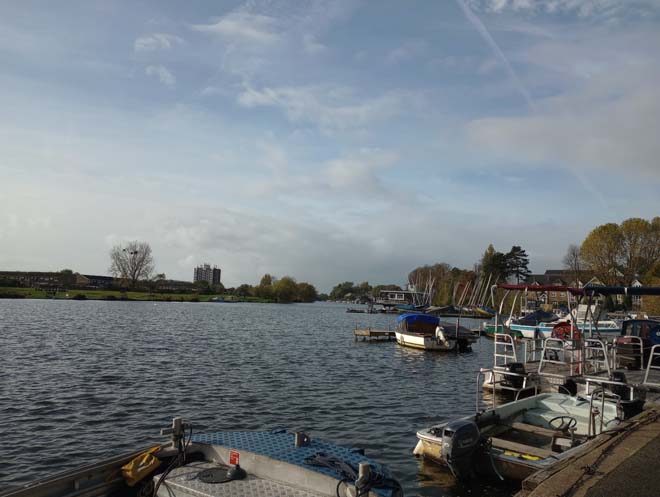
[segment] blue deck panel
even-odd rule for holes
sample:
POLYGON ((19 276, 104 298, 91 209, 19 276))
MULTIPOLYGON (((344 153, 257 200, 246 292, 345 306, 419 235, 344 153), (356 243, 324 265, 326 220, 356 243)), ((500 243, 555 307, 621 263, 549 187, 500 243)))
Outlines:
MULTIPOLYGON (((240 451, 244 450, 321 473, 334 478, 342 478, 334 469, 305 464, 305 459, 319 453, 335 456, 357 469, 360 463, 367 462, 371 465, 373 470, 389 478, 392 477, 387 468, 353 449, 343 447, 316 439, 311 439, 309 445, 297 448, 294 445, 294 434, 285 432, 249 432, 238 431, 234 432, 221 432, 193 435, 192 442, 223 446, 240 451)), ((390 497, 393 492, 389 489, 378 488, 374 487, 373 491, 385 497, 390 497)))

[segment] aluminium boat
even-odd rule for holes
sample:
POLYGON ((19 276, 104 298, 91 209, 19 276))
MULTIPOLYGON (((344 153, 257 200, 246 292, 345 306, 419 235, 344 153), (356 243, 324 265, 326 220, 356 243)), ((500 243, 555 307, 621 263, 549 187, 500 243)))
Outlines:
POLYGON ((588 450, 590 441, 602 432, 614 429, 625 416, 618 399, 600 389, 588 397, 573 396, 559 393, 544 393, 509 403, 469 416, 442 423, 422 430, 417 433, 418 442, 413 453, 447 466, 458 479, 465 480, 475 475, 494 476, 510 480, 521 481, 537 471, 549 468, 580 450, 588 450))
POLYGON ((161 430, 161 434, 171 434, 171 443, 152 447, 104 460, 1 492, 3 497, 120 497, 124 496, 195 497, 269 497, 282 496, 307 497, 402 497, 401 487, 385 467, 370 459, 359 449, 351 449, 314 439, 301 432, 290 433, 283 430, 258 432, 221 432, 193 435, 191 426, 180 418, 174 418, 171 429, 161 430))

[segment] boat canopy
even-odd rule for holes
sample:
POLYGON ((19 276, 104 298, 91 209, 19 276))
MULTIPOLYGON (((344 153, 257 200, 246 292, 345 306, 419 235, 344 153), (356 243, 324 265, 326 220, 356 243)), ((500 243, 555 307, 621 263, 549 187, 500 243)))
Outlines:
POLYGON ((436 326, 440 324, 440 319, 436 316, 425 314, 414 314, 409 313, 398 316, 397 321, 399 323, 405 322, 407 325, 411 324, 420 323, 424 323, 431 324, 436 326))

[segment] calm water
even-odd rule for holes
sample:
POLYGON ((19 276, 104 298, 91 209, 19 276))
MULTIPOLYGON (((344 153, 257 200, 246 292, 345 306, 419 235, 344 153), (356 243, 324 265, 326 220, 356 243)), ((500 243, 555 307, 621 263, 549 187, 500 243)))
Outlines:
POLYGON ((0 412, 3 436, 0 451, 0 486, 29 480, 156 441, 159 428, 167 426, 176 414, 191 420, 199 431, 272 429, 277 427, 308 430, 311 435, 341 444, 364 447, 369 455, 388 465, 404 485, 407 495, 508 495, 511 489, 477 486, 466 488, 456 485, 444 470, 417 460, 411 453, 416 441, 415 430, 449 417, 474 411, 475 370, 491 363, 492 344, 483 338, 472 354, 461 355, 427 353, 404 348, 392 343, 355 343, 351 334, 355 325, 385 328, 394 324, 392 316, 347 314, 343 304, 303 304, 297 305, 42 301, 0 301, 0 412))

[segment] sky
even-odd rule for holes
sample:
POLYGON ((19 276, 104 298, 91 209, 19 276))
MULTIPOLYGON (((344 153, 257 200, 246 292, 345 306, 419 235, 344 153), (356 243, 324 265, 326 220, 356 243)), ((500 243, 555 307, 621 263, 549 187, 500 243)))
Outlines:
POLYGON ((279 1, 38 1, 0 3, 0 270, 47 270, 69 268, 84 274, 108 274, 110 247, 133 239, 150 243, 158 270, 171 278, 191 280, 194 266, 206 262, 222 267, 224 285, 256 284, 264 273, 292 276, 326 291, 341 281, 402 284, 416 266, 441 262, 470 269, 490 243, 503 253, 518 244, 528 251, 534 272, 558 267, 569 243, 580 243, 597 224, 660 215, 660 0, 607 0, 279 1))

